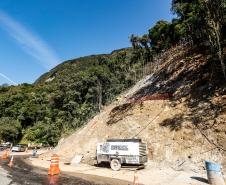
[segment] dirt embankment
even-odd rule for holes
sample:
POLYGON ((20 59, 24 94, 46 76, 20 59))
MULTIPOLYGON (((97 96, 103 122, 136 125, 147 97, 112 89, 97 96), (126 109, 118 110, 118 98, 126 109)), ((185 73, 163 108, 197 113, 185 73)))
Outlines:
MULTIPOLYGON (((109 138, 128 138, 137 137, 141 138, 148 143, 149 159, 157 163, 161 166, 167 166, 177 170, 191 170, 197 172, 204 169, 204 160, 211 160, 226 165, 226 86, 221 77, 217 76, 217 71, 212 70, 212 63, 207 57, 188 48, 175 48, 170 51, 153 65, 155 72, 139 82, 135 87, 118 97, 118 99, 110 105, 105 107, 100 114, 96 116, 83 127, 67 138, 62 138, 55 150, 65 161, 69 161, 76 155, 84 155, 82 162, 92 164, 96 149, 96 143, 104 141, 109 138)), ((50 153, 42 156, 49 157, 50 153)))

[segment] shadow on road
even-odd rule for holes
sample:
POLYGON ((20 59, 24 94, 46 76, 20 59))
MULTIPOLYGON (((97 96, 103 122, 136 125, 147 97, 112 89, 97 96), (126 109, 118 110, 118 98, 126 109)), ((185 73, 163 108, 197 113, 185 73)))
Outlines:
POLYGON ((191 176, 193 177, 190 178, 198 181, 203 182, 207 184, 209 184, 207 179, 206 179, 202 177, 191 176))

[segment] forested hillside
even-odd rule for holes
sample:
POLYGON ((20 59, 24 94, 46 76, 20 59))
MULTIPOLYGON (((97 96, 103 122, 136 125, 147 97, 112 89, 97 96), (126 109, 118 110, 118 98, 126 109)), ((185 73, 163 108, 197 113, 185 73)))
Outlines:
MULTIPOLYGON (((69 133, 82 126, 89 119, 102 109, 102 106, 112 102, 116 96, 133 85, 140 79, 146 75, 154 71, 152 64, 163 57, 167 50, 183 43, 188 43, 194 49, 189 50, 192 57, 193 52, 202 53, 209 66, 192 74, 199 76, 199 73, 206 73, 211 74, 205 79, 205 83, 210 83, 214 89, 224 85, 226 77, 225 71, 226 21, 226 2, 223 0, 196 0, 192 1, 184 0, 172 0, 172 10, 176 18, 169 22, 161 20, 148 30, 148 33, 142 36, 131 35, 130 40, 133 47, 114 51, 110 54, 88 56, 64 62, 49 72, 43 75, 33 84, 22 84, 18 86, 0 87, 0 140, 17 142, 19 141, 26 142, 47 143, 51 145, 55 145, 61 136, 69 133)), ((186 54, 186 61, 189 61, 189 54, 186 54)))
POLYGON ((143 74, 141 65, 143 65, 142 58, 131 49, 123 49, 108 55, 89 56, 65 62, 41 77, 35 84, 24 84, 14 87, 1 87, 0 94, 1 138, 7 140, 17 141, 21 139, 24 141, 30 141, 42 143, 56 144, 61 135, 72 131, 78 127, 82 126, 88 119, 101 110, 102 106, 110 102, 121 92, 135 83, 143 74))

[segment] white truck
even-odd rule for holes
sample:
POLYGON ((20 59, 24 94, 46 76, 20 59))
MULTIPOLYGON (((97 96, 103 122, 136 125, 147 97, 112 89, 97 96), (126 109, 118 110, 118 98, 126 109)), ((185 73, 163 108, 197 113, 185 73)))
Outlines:
POLYGON ((103 143, 98 143, 97 146, 96 154, 97 164, 99 164, 103 162, 109 162, 111 167, 114 171, 120 170, 122 164, 145 165, 143 164, 146 163, 148 159, 147 154, 147 144, 142 142, 141 139, 110 139, 103 143))

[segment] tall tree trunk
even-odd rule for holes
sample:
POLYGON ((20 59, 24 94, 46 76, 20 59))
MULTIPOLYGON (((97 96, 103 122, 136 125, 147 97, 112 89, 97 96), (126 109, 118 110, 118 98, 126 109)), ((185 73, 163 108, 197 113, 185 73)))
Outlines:
POLYGON ((222 70, 224 77, 225 78, 226 78, 225 67, 224 61, 223 50, 221 46, 220 37, 220 28, 219 28, 220 26, 218 25, 213 27, 216 29, 214 29, 216 37, 217 50, 218 50, 217 52, 218 58, 220 62, 222 70))
POLYGON ((220 63, 223 75, 226 80, 226 74, 225 70, 224 57, 222 45, 221 40, 221 24, 220 17, 224 15, 221 15, 220 5, 221 1, 216 1, 218 0, 212 1, 208 0, 204 0, 205 5, 206 4, 208 19, 207 23, 210 29, 209 30, 209 40, 212 45, 213 49, 216 51, 218 59, 220 63))
POLYGON ((102 85, 99 79, 97 81, 98 97, 98 105, 99 113, 101 111, 102 107, 102 85))

